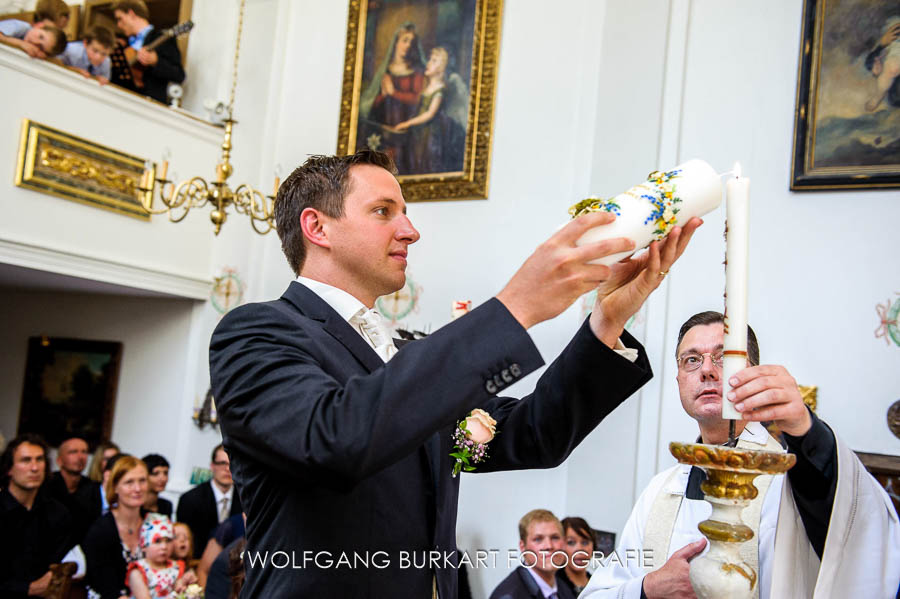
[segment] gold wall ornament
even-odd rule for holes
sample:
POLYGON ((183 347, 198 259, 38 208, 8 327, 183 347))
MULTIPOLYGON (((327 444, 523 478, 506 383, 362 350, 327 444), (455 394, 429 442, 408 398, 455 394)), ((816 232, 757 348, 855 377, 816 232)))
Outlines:
POLYGON ((72 135, 24 118, 21 134, 15 181, 16 186, 48 194, 148 221, 150 216, 135 196, 146 164, 146 160, 72 135))
POLYGON ((798 385, 803 401, 810 409, 811 411, 816 412, 817 408, 817 393, 818 387, 815 385, 805 386, 807 385, 798 385))
POLYGON ((232 191, 226 181, 234 171, 230 162, 232 130, 236 121, 232 118, 237 80, 239 53, 244 14, 245 0, 241 0, 233 65, 233 75, 224 134, 221 159, 216 166, 216 178, 210 181, 198 176, 176 183, 166 178, 169 161, 163 161, 157 177, 151 165, 147 164, 136 195, 141 205, 148 214, 168 214, 170 222, 178 223, 186 217, 191 208, 201 208, 209 204, 213 209, 209 215, 217 236, 228 215, 228 208, 232 206, 236 212, 246 214, 250 218, 252 229, 263 236, 274 228, 274 203, 279 183, 276 176, 273 194, 267 196, 247 184, 242 184, 232 191), (152 204, 157 191, 163 207, 157 210, 153 209, 152 204))
POLYGON ((385 150, 396 159, 393 146, 406 147, 414 158, 410 172, 404 172, 403 159, 398 160, 399 179, 406 201, 477 199, 487 198, 488 191, 503 0, 476 0, 472 3, 448 2, 448 10, 440 9, 432 0, 409 0, 404 3, 378 3, 365 0, 350 0, 338 134, 337 154, 346 155, 367 147, 374 150, 385 150), (446 48, 455 60, 445 67, 446 84, 443 89, 441 107, 449 106, 453 97, 465 96, 448 111, 438 108, 439 118, 456 120, 464 133, 435 141, 435 130, 427 130, 433 121, 400 129, 369 112, 374 97, 371 93, 382 65, 391 53, 390 45, 398 23, 411 22, 416 28, 417 42, 425 53, 422 62, 428 61, 430 48, 424 40, 434 40, 436 30, 471 31, 471 43, 461 35, 459 44, 451 44, 446 48), (448 147, 452 147, 453 160, 444 160, 448 147), (435 148, 439 148, 443 158, 437 159, 435 148), (452 168, 449 163, 456 163, 461 154, 458 166, 452 168))

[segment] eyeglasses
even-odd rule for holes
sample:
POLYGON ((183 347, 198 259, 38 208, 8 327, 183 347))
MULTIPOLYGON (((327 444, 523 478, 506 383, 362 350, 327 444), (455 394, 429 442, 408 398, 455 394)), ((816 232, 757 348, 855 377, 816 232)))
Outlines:
POLYGON ((723 365, 724 353, 720 350, 715 352, 701 353, 695 353, 693 352, 682 355, 678 360, 678 364, 681 369, 686 372, 691 372, 700 368, 703 363, 705 357, 709 356, 712 363, 715 367, 721 369, 723 365))

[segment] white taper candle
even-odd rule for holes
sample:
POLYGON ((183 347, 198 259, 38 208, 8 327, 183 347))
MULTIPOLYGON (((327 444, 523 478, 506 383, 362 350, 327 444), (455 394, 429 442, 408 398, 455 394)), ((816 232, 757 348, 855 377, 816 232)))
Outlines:
POLYGON ((742 177, 739 163, 735 164, 734 171, 735 176, 726 182, 726 285, 723 384, 722 415, 723 419, 740 419, 740 414, 727 398, 731 388, 729 381, 733 375, 747 366, 748 281, 749 235, 749 198, 750 178, 742 177))

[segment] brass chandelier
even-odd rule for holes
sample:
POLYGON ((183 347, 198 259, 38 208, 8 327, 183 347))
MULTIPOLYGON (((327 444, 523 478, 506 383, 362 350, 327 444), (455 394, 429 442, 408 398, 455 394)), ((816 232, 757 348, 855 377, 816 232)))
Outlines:
POLYGON ((232 205, 236 212, 249 216, 252 228, 262 236, 274 228, 274 201, 280 181, 276 176, 273 194, 268 196, 246 184, 242 184, 232 191, 226 181, 234 171, 230 161, 232 128, 236 122, 233 118, 234 99, 237 82, 239 53, 244 14, 245 0, 241 0, 234 58, 233 75, 224 134, 221 161, 216 165, 216 177, 211 183, 198 175, 177 184, 167 178, 168 161, 164 159, 157 177, 151 164, 146 165, 138 190, 138 198, 144 210, 151 214, 168 214, 170 222, 181 222, 192 208, 201 208, 209 203, 213 207, 210 218, 215 227, 215 235, 219 234, 222 224, 227 220, 227 208, 232 205), (153 199, 158 188, 159 198, 165 207, 158 210, 152 209, 153 199))

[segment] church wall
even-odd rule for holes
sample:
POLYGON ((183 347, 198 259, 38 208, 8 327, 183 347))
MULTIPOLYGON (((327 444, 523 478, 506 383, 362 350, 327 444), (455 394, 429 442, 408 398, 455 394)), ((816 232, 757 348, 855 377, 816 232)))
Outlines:
MULTIPOLYGON (((0 431, 8 439, 15 435, 20 410, 29 337, 42 335, 104 341, 117 341, 123 343, 114 414, 112 439, 125 451, 140 456, 153 452, 161 453, 174 461, 172 452, 185 428, 180 423, 189 424, 192 402, 185 401, 182 383, 188 358, 188 348, 184 341, 190 330, 194 301, 181 299, 126 297, 109 295, 62 293, 54 291, 24 292, 3 288, 0 292, 4 308, 0 328, 0 365, 5 383, 0 389, 0 431), (64 301, 64 309, 60 307, 60 300, 64 301)), ((209 458, 201 458, 198 465, 204 465, 209 458)))

